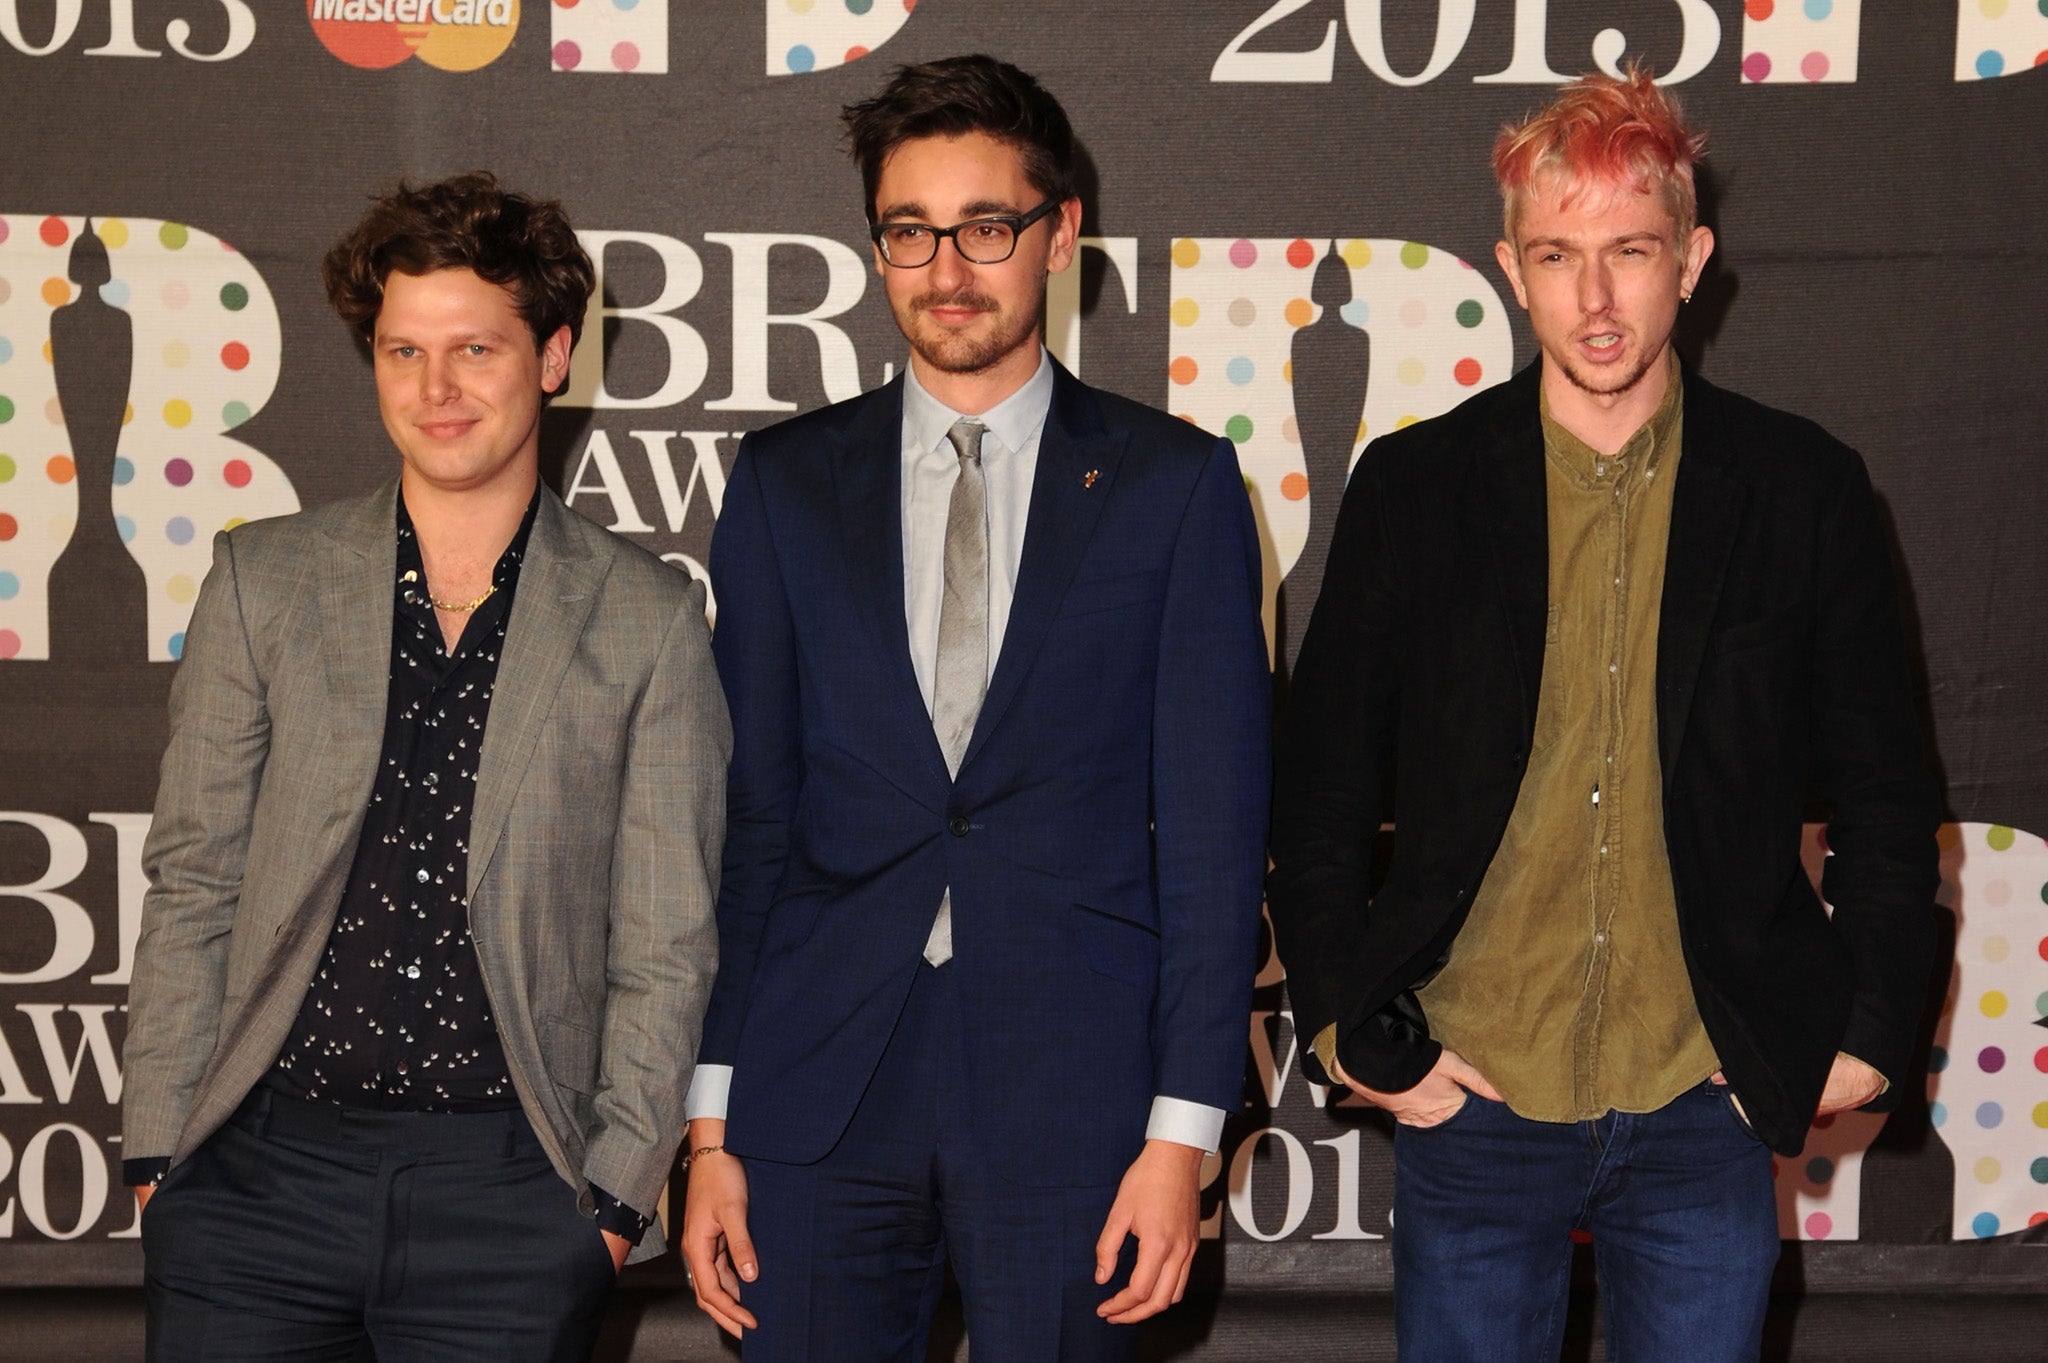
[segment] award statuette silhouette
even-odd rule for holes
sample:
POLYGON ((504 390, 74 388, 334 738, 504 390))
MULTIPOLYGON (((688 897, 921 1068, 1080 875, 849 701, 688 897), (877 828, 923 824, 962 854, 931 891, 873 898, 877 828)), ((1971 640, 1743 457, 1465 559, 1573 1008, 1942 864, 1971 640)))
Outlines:
POLYGON ((76 526, 49 576, 50 658, 53 663, 134 666, 147 663, 147 583, 142 569, 124 545, 112 507, 117 455, 132 372, 133 322, 127 313, 105 302, 99 289, 113 277, 106 248, 88 220, 73 243, 67 273, 80 295, 51 313, 50 338, 55 382, 71 447, 78 499, 76 526))
POLYGON ((1280 615, 1286 670, 1291 673, 1313 606, 1320 590, 1329 545, 1348 478, 1364 403, 1370 367, 1370 337, 1340 315, 1353 296, 1350 269, 1333 245, 1318 265, 1311 287, 1311 300, 1321 307, 1319 319, 1294 333, 1291 350, 1294 414, 1308 480, 1310 521, 1305 547, 1282 585, 1280 615))

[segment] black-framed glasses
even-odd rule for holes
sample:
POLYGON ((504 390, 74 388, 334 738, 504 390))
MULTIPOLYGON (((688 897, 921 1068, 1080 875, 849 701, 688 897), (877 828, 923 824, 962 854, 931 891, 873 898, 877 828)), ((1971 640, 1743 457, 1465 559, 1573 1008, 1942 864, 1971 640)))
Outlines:
POLYGON ((932 263, 942 239, 951 237, 960 256, 971 264, 994 265, 1006 261, 1013 255, 1021 233, 1059 207, 1058 199, 1049 199, 1023 215, 996 215, 974 218, 946 228, 915 222, 885 222, 870 230, 886 264, 900 268, 918 268, 932 263))

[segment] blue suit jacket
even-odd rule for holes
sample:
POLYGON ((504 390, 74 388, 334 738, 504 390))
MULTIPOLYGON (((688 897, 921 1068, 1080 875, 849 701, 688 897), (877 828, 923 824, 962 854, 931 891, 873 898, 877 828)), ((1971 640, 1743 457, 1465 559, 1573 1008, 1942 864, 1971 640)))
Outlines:
POLYGON ((968 1072, 961 1074, 977 1143, 1007 1175, 1038 1187, 1113 1182, 1138 1151, 1154 1094, 1230 1109, 1239 1103, 1265 855, 1269 772, 1269 671, 1259 616, 1259 545, 1233 447, 1181 421, 1084 385, 1060 368, 1042 438, 1014 603, 991 684, 957 779, 950 779, 912 668, 905 619, 900 513, 901 383, 755 433, 742 443, 713 540, 711 569, 720 609, 714 648, 736 728, 719 918, 722 958, 699 1060, 734 1066, 726 1142, 744 1156, 807 1164, 826 1155, 844 1130, 895 1026, 943 892, 950 885, 968 1072))

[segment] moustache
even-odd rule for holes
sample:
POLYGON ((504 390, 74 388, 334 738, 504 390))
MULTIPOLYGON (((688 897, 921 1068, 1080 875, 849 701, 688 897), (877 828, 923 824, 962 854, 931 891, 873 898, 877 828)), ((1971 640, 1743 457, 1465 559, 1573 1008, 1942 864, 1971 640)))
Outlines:
POLYGON ((951 294, 929 292, 915 296, 911 301, 912 310, 928 310, 934 308, 969 309, 979 312, 992 312, 998 310, 999 304, 991 297, 967 289, 951 294))

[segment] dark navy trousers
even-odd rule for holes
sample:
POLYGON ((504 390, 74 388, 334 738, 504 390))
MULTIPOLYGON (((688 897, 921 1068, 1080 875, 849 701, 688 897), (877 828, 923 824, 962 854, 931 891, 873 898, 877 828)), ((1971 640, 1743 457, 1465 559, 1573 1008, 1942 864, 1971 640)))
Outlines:
POLYGON ((1594 1121, 1549 1124, 1521 1118, 1503 1104, 1474 1096, 1436 1128, 1396 1127, 1393 1248, 1399 1353, 1404 1363, 1558 1359, 1564 1330, 1574 1229, 1591 1233, 1609 1359, 1614 1363, 1719 1363, 1757 1358, 1779 1240, 1769 1150, 1748 1131, 1725 1086, 1705 1082, 1649 1114, 1609 1113, 1594 1121))
POLYGON ((148 1356, 151 1360, 490 1360, 581 1361, 589 1356, 615 1276, 610 1254, 594 1221, 578 1212, 576 1194, 553 1169, 522 1112, 457 1114, 348 1112, 257 1089, 225 1126, 163 1179, 142 1217, 148 1356))
MULTIPOLYGON (((989 1163, 975 1140, 961 1094, 963 1052, 955 971, 920 964, 900 1020, 844 1137, 823 1161, 806 1167, 747 1158, 749 1225, 758 1255, 759 1279, 742 1287, 742 1300, 760 1323, 742 1342, 746 1362, 923 1363, 930 1324, 949 1259, 962 1294, 970 1352, 976 1363, 1116 1363, 1135 1357, 1136 1327, 1107 1325, 1094 1310, 1128 1283, 1136 1242, 1127 1240, 1116 1274, 1106 1286, 1094 1282, 1094 1248, 1118 1188, 1114 1185, 1056 1188, 1022 1186, 989 1163)), ((1086 1113, 1075 1113, 1073 1140, 1093 1139, 1086 1113)))

